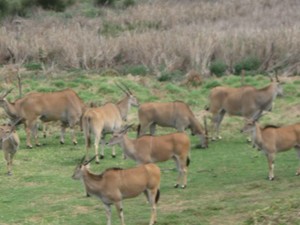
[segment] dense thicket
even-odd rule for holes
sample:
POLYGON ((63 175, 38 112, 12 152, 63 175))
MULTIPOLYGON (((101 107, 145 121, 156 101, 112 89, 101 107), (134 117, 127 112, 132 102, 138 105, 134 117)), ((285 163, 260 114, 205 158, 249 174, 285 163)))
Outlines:
MULTIPOLYGON (((105 68, 112 68, 125 71, 145 72, 160 75, 167 72, 175 75, 194 69, 203 74, 215 74, 219 76, 229 73, 234 73, 238 74, 243 70, 253 73, 271 72, 276 70, 287 75, 300 74, 300 0, 256 0, 208 1, 204 0, 194 1, 176 1, 166 0, 138 1, 134 4, 129 4, 135 1, 128 1, 129 7, 123 7, 126 1, 122 1, 122 8, 119 1, 98 1, 101 7, 95 7, 95 1, 89 0, 76 2, 61 13, 48 13, 38 8, 26 19, 3 19, 0 31, 0 64, 15 63, 38 63, 44 68, 78 68, 98 70, 105 68), (108 6, 108 2, 115 2, 112 7, 108 6)), ((7 7, 4 0, 0 0, 3 8, 7 7)), ((52 8, 46 4, 46 8, 52 8)), ((48 1, 36 0, 41 2, 48 1)))

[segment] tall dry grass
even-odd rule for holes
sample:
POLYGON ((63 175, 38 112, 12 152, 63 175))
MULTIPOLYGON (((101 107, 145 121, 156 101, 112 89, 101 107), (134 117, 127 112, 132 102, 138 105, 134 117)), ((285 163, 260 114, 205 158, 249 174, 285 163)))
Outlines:
MULTIPOLYGON (((101 16, 94 18, 86 18, 79 13, 71 18, 49 15, 39 9, 31 18, 25 19, 17 18, 3 21, 0 30, 0 64, 11 63, 21 63, 33 61, 41 62, 45 65, 63 68, 73 68, 96 69, 117 67, 126 64, 133 65, 142 64, 157 72, 162 68, 186 70, 195 69, 204 74, 208 74, 210 63, 217 58, 227 63, 229 72, 233 72, 234 65, 242 59, 251 55, 257 57, 261 62, 260 70, 265 71, 271 71, 278 68, 286 75, 300 73, 300 0, 229 0, 225 1, 217 0, 212 1, 204 0, 153 0, 151 1, 143 1, 125 10, 105 8, 101 9, 101 16)), ((70 9, 73 13, 75 8, 70 9)))

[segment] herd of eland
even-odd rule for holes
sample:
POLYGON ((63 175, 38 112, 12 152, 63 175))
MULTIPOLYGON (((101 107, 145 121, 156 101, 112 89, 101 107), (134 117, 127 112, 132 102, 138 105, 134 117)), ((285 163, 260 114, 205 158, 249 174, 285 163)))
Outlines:
MULTIPOLYGON (((199 139, 201 148, 207 148, 210 135, 211 140, 221 139, 220 132, 220 126, 225 114, 244 117, 245 123, 242 132, 251 133, 252 144, 263 151, 267 157, 269 168, 269 179, 274 180, 274 162, 276 153, 294 148, 297 152, 300 160, 300 123, 278 127, 270 125, 261 127, 258 121, 265 111, 270 111, 277 96, 283 95, 283 89, 276 75, 276 80, 271 80, 270 84, 260 90, 252 86, 244 86, 237 88, 219 86, 211 89, 206 110, 211 114, 211 127, 209 135, 205 115, 202 125, 189 106, 184 101, 162 102, 148 102, 140 104, 138 99, 124 83, 116 83, 116 86, 124 92, 126 96, 115 103, 107 103, 98 107, 88 107, 72 88, 55 92, 45 93, 34 92, 27 94, 23 97, 11 102, 5 98, 13 89, 5 91, 0 97, 0 105, 4 110, 11 122, 0 126, 0 134, 1 144, 7 164, 7 174, 12 176, 12 166, 13 158, 19 147, 20 142, 16 129, 17 125, 24 124, 26 135, 26 146, 32 149, 31 136, 33 136, 35 145, 39 147, 37 123, 40 122, 61 121, 61 132, 60 143, 64 145, 64 135, 67 127, 71 128, 73 144, 77 144, 74 129, 79 124, 85 140, 86 153, 75 170, 72 178, 83 182, 87 197, 91 195, 99 197, 104 205, 107 221, 107 225, 111 225, 111 205, 114 204, 121 220, 121 225, 125 224, 123 212, 122 199, 132 198, 144 193, 151 206, 151 212, 150 225, 155 223, 157 219, 157 203, 159 199, 160 192, 161 170, 155 163, 166 161, 170 159, 174 160, 179 173, 175 187, 186 188, 188 166, 190 162, 190 150, 191 146, 190 139, 185 130, 190 129, 192 135, 196 135, 199 139), (111 138, 105 145, 113 147, 112 156, 115 157, 114 145, 119 144, 122 150, 124 158, 129 158, 138 163, 136 167, 123 169, 111 167, 100 174, 94 174, 89 170, 90 163, 94 160, 99 163, 98 145, 101 141, 101 150, 100 159, 104 158, 105 135, 112 134, 111 138), (128 131, 134 124, 126 125, 131 106, 138 107, 138 115, 137 138, 133 139, 128 136, 128 131), (161 135, 155 135, 156 126, 176 128, 177 132, 161 135), (89 151, 93 137, 94 139, 95 156, 89 159, 89 151)), ((300 175, 300 167, 295 174, 300 175)))

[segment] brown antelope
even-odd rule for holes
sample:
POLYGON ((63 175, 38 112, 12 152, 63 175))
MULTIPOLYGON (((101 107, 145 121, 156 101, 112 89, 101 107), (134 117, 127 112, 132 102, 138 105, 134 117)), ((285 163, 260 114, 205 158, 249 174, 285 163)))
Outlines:
POLYGON ((46 93, 30 93, 12 103, 6 100, 5 97, 10 93, 12 89, 4 93, 0 98, 0 104, 3 108, 12 121, 17 119, 22 118, 22 122, 25 124, 26 136, 26 141, 27 147, 32 148, 32 145, 30 140, 31 132, 34 137, 35 141, 35 145, 39 146, 37 134, 37 122, 39 119, 44 122, 55 121, 61 121, 61 136, 60 141, 62 145, 64 142, 64 135, 66 127, 70 127, 72 131, 72 140, 74 144, 77 144, 74 129, 75 125, 80 122, 81 118, 86 106, 76 93, 71 89, 66 89, 61 91, 46 93))
POLYGON ((190 160, 189 161, 190 142, 189 138, 185 133, 181 132, 175 133, 159 136, 155 136, 145 135, 140 137, 136 139, 130 139, 127 134, 127 129, 132 126, 126 126, 123 130, 115 132, 110 140, 107 145, 111 145, 120 144, 121 148, 123 149, 124 155, 134 160, 139 164, 162 162, 172 159, 175 161, 179 174, 175 187, 177 188, 181 182, 181 188, 185 188, 187 183, 187 168, 189 164, 190 160))
POLYGON ((0 134, 1 146, 0 146, 3 150, 4 154, 4 157, 7 163, 7 173, 8 175, 12 175, 12 167, 14 155, 15 155, 19 147, 20 142, 19 137, 15 130, 15 127, 8 124, 6 124, 1 126, 0 127, 0 134))
POLYGON ((151 217, 149 225, 153 225, 157 219, 156 205, 159 199, 160 173, 160 169, 154 164, 147 164, 138 166, 138 167, 126 169, 116 168, 111 168, 107 169, 102 173, 98 175, 94 174, 89 171, 88 163, 93 160, 95 157, 88 161, 77 166, 72 177, 74 180, 82 180, 87 194, 96 196, 96 197, 100 198, 104 205, 107 219, 107 225, 111 225, 111 205, 114 204, 121 220, 121 224, 125 225, 124 220, 122 201, 123 199, 136 197, 142 193, 146 195, 148 201, 151 205, 152 209, 151 217))
POLYGON ((197 135, 200 139, 200 146, 204 148, 208 147, 207 133, 207 129, 203 130, 203 128, 199 122, 194 115, 189 106, 185 103, 181 101, 175 101, 173 102, 168 102, 164 103, 152 102, 141 104, 138 111, 139 122, 138 129, 138 136, 145 134, 147 129, 150 129, 150 134, 153 135, 155 134, 155 129, 156 125, 164 127, 172 127, 176 129, 180 132, 183 132, 184 130, 190 128, 192 135, 197 135))
POLYGON ((209 99, 210 105, 207 109, 212 115, 212 135, 211 135, 213 139, 221 139, 220 132, 220 125, 223 119, 225 114, 228 113, 229 115, 240 116, 244 117, 248 119, 253 119, 259 112, 268 111, 272 110, 272 105, 277 95, 279 96, 283 95, 283 91, 282 87, 279 82, 277 75, 276 77, 276 81, 272 81, 269 85, 265 87, 260 89, 250 86, 244 86, 237 88, 227 87, 221 86, 213 88, 210 93, 209 99))
MULTIPOLYGON (((254 120, 247 120, 245 125, 241 131, 244 132, 252 132, 253 144, 263 151, 267 157, 269 169, 269 180, 274 180, 274 162, 276 153, 286 151, 294 147, 297 152, 300 161, 300 123, 296 123, 296 124, 278 127, 271 125, 266 126, 262 128, 258 123, 255 118, 254 120)), ((300 166, 295 174, 300 176, 300 166)))
MULTIPOLYGON (((131 106, 138 106, 138 100, 126 86, 126 90, 118 85, 121 90, 127 95, 116 104, 112 103, 107 103, 104 105, 99 107, 87 109, 83 116, 82 120, 82 124, 85 138, 86 148, 86 157, 88 158, 91 141, 91 135, 94 134, 94 143, 96 158, 96 163, 99 163, 98 150, 99 143, 101 138, 101 159, 104 158, 104 153, 105 135, 121 128, 123 121, 127 121, 127 116, 131 106)), ((113 147, 112 156, 115 157, 115 150, 113 147)))

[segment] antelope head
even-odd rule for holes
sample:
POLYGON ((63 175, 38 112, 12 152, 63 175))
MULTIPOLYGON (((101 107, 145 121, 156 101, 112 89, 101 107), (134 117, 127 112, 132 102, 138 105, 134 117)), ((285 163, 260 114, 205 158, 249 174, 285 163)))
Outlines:
POLYGON ((127 85, 122 82, 116 83, 116 85, 126 94, 129 99, 129 103, 130 105, 138 107, 139 105, 139 103, 137 97, 135 96, 134 95, 128 87, 127 85))
POLYGON ((10 91, 14 90, 12 88, 8 90, 3 93, 0 97, 0 104, 3 104, 5 100, 5 97, 10 93, 12 92, 10 91))
POLYGON ((80 162, 76 167, 72 176, 72 179, 77 180, 82 179, 83 174, 83 170, 84 168, 88 168, 90 162, 91 162, 96 158, 96 154, 95 156, 90 159, 91 160, 85 161, 83 160, 85 160, 85 156, 82 158, 80 162))
POLYGON ((280 81, 278 76, 276 71, 275 73, 275 81, 271 75, 269 75, 271 81, 275 87, 275 92, 278 97, 282 97, 284 94, 282 84, 284 83, 280 81))
POLYGON ((121 143, 123 139, 123 136, 127 133, 128 129, 132 127, 134 125, 132 124, 128 125, 127 125, 119 131, 114 132, 113 136, 112 137, 107 144, 108 145, 110 146, 121 143))
POLYGON ((252 133, 255 127, 256 120, 250 119, 245 119, 245 122, 243 128, 239 131, 242 133, 252 133))

